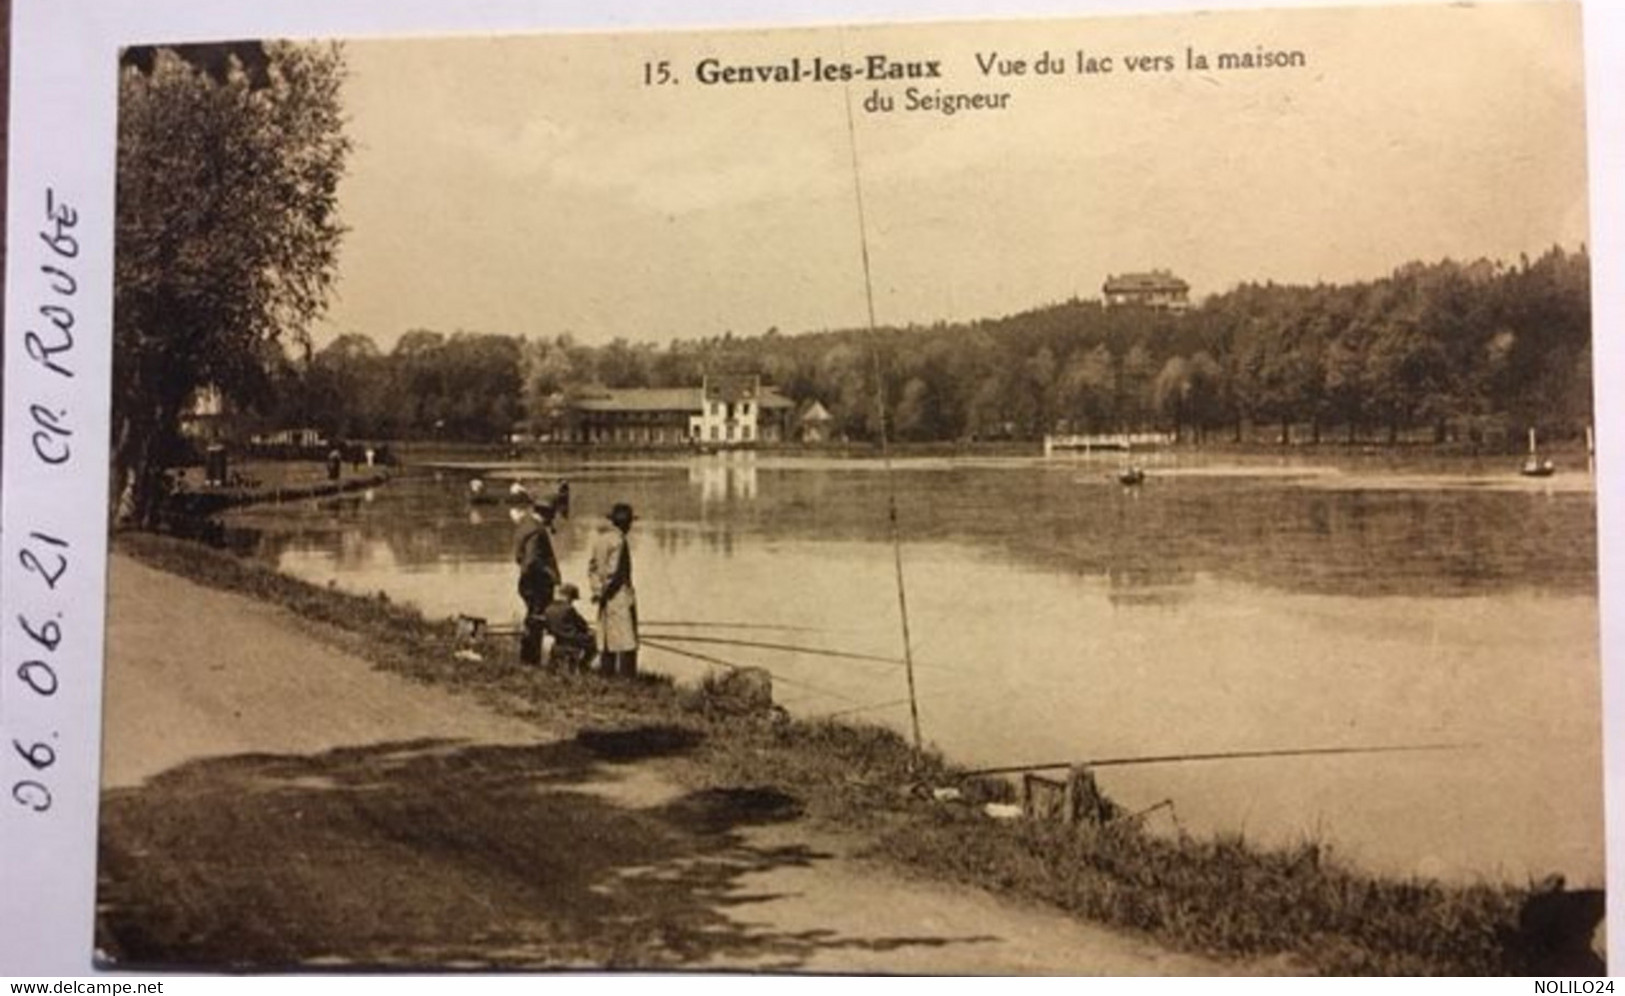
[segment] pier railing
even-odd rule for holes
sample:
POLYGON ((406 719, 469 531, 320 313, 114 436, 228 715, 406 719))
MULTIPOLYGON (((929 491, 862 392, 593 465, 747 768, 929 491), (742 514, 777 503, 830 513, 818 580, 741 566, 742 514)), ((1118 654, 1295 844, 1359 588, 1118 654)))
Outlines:
POLYGON ((1172 432, 1139 432, 1135 433, 1060 434, 1049 434, 1044 437, 1044 453, 1046 457, 1051 456, 1055 450, 1081 450, 1088 452, 1095 450, 1124 451, 1139 448, 1148 448, 1170 445, 1175 441, 1172 432))

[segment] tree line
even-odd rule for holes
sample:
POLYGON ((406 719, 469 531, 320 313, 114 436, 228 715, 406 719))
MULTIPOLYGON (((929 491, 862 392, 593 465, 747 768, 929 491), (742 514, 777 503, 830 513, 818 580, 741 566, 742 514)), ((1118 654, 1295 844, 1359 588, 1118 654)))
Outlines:
POLYGON ((595 348, 561 337, 410 331, 386 354, 364 335, 343 335, 302 363, 284 361, 276 379, 281 388, 273 418, 348 437, 489 440, 504 438, 516 424, 543 433, 576 393, 594 388, 697 386, 707 369, 752 369, 801 405, 817 399, 833 414, 838 435, 862 442, 878 437, 876 370, 881 370, 889 430, 908 442, 1036 438, 1051 432, 1170 431, 1185 442, 1264 436, 1284 441, 1391 442, 1420 435, 1433 441, 1520 438, 1527 426, 1555 435, 1574 435, 1592 420, 1588 253, 1555 247, 1535 260, 1408 263, 1382 279, 1340 285, 1243 284, 1182 313, 1078 299, 995 320, 921 326, 718 337, 659 345, 618 340, 595 348))

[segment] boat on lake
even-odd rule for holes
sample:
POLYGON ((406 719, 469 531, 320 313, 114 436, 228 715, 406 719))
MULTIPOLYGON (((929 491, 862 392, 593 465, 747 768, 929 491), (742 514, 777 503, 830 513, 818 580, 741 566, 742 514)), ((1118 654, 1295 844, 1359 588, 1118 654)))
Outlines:
POLYGON ((1529 455, 1520 469, 1520 475, 1528 477, 1544 478, 1552 476, 1555 471, 1555 464, 1549 459, 1542 459, 1538 453, 1535 429, 1531 428, 1529 432, 1529 455))

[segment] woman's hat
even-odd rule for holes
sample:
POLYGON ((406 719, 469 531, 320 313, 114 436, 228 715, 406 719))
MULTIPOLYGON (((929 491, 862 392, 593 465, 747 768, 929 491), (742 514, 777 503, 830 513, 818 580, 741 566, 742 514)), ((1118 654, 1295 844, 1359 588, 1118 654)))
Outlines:
POLYGON ((609 519, 614 522, 624 521, 629 523, 635 520, 635 516, 631 505, 623 502, 614 505, 608 515, 609 519))

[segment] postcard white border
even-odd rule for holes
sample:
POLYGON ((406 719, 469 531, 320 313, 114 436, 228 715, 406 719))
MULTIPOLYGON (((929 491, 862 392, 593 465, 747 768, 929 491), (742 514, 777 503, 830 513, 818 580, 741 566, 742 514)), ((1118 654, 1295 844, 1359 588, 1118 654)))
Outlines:
MULTIPOLYGON (((776 6, 748 0, 613 0, 587 8, 514 0, 306 0, 250 3, 225 0, 16 0, 13 13, 7 345, 5 364, 3 555, 0 559, 0 655, 8 669, 31 654, 14 622, 17 613, 64 613, 63 689, 44 706, 0 697, 0 745, 53 732, 62 760, 51 776, 57 803, 48 819, 31 819, 8 798, 0 800, 0 976, 91 976, 102 649, 101 608, 105 600, 105 520, 116 53, 125 44, 262 37, 347 37, 561 30, 621 31, 1137 14, 1199 10, 1190 0, 1000 0, 830 0, 776 6), (78 209, 86 238, 75 269, 80 285, 72 382, 43 380, 22 347, 21 332, 39 302, 37 239, 47 186, 78 209), (53 592, 18 563, 19 539, 36 529, 70 537, 73 567, 53 592), (76 454, 69 468, 48 468, 33 457, 30 404, 67 410, 76 454)), ((1597 410, 1598 497, 1605 679, 1608 838, 1611 856, 1625 843, 1625 738, 1618 732, 1625 713, 1625 680, 1618 671, 1625 624, 1619 596, 1625 517, 1618 506, 1625 398, 1607 388, 1625 381, 1625 344, 1620 338, 1625 305, 1625 111, 1625 8, 1592 1, 1585 6, 1597 410)), ((1248 3, 1246 7, 1391 6, 1394 0, 1277 1, 1248 3)), ((1610 949, 1625 953, 1625 917, 1610 918, 1610 949)), ((1625 890, 1625 861, 1610 862, 1609 893, 1625 890)))

